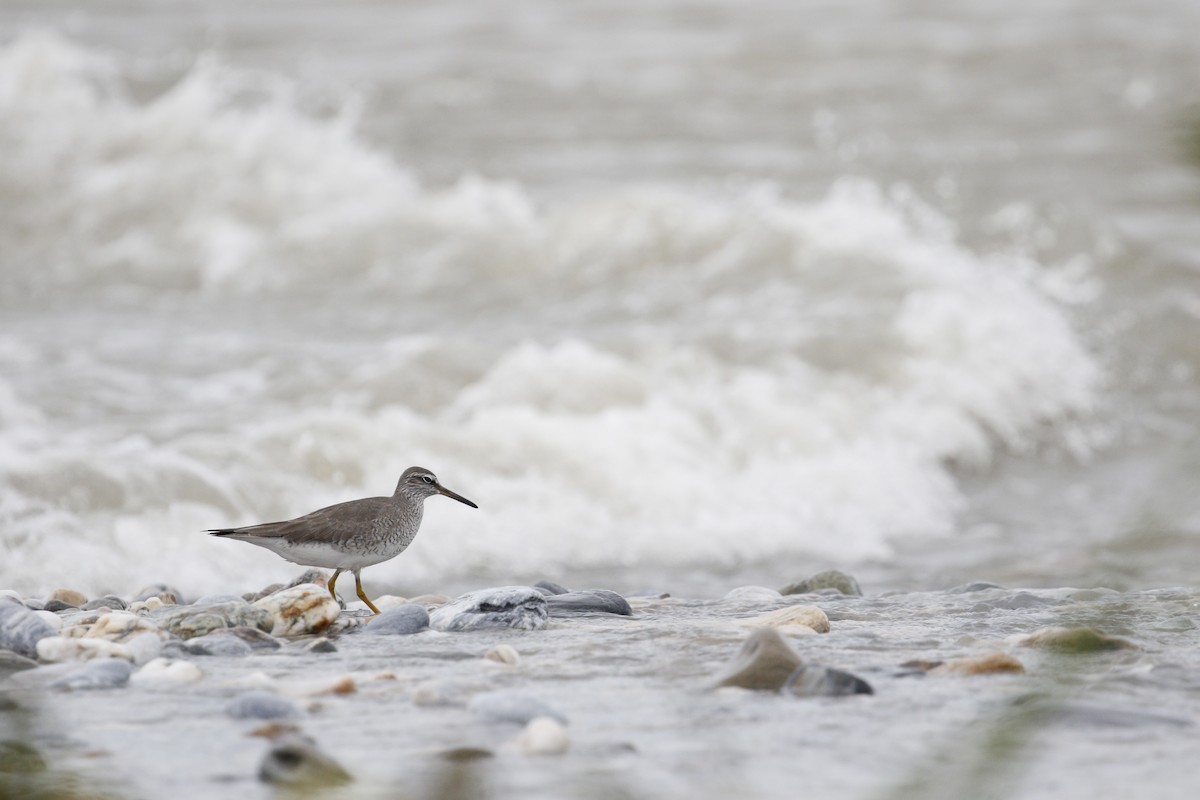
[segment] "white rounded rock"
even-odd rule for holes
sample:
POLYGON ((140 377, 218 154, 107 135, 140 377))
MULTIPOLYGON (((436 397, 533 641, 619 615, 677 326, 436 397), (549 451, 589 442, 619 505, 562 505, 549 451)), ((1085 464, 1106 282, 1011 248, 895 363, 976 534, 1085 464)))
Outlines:
POLYGON ((739 602, 768 602, 781 600, 783 596, 777 591, 766 587, 756 586, 741 586, 728 592, 723 599, 728 601, 739 602))
POLYGON ((89 639, 56 636, 44 638, 37 643, 38 658, 44 662, 55 663, 90 660, 96 658, 118 658, 133 662, 135 657, 128 647, 122 644, 102 639, 89 639))
POLYGON ((271 632, 273 636, 295 636, 323 632, 337 619, 341 612, 339 604, 331 596, 326 588, 313 584, 301 584, 274 593, 255 602, 254 606, 267 610, 272 615, 274 626, 271 632))
POLYGON ((203 671, 190 661, 161 658, 156 658, 146 664, 131 677, 131 682, 137 685, 148 686, 159 686, 178 685, 196 682, 202 679, 204 675, 203 671))
POLYGON ((531 719, 514 741, 518 750, 525 755, 557 755, 567 752, 570 746, 570 738, 564 725, 552 717, 541 716, 531 719))
POLYGON ((514 666, 520 664, 520 655, 511 645, 505 644, 501 644, 492 648, 485 653, 484 658, 489 661, 501 664, 514 666))

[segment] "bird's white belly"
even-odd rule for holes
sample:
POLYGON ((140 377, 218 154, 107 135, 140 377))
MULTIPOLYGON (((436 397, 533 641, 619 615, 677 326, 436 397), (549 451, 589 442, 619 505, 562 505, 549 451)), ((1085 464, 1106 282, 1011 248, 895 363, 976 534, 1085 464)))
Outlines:
POLYGON ((332 569, 357 570, 391 559, 405 548, 386 548, 371 552, 351 552, 323 544, 311 543, 296 544, 274 539, 253 539, 253 543, 270 550, 289 561, 300 565, 332 569))

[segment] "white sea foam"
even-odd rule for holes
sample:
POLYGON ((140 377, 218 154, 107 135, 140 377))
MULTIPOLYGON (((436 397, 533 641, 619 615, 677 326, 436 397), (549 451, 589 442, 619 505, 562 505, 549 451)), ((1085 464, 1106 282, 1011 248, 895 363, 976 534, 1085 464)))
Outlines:
POLYGON ((125 95, 117 66, 56 36, 36 33, 0 49, 0 195, 17 210, 0 221, 9 307, 133 286, 143 293, 136 320, 112 326, 85 306, 25 316, 22 331, 0 341, 0 492, 1 585, 32 592, 60 585, 130 592, 139 583, 166 580, 190 593, 251 588, 292 570, 271 553, 202 535, 203 528, 284 518, 353 496, 389 493, 403 467, 422 463, 481 506, 479 512, 435 498, 427 504, 426 530, 408 554, 367 574, 436 589, 438 579, 478 572, 497 577, 627 565, 710 568, 817 555, 848 562, 882 554, 905 537, 950 534, 964 505, 955 470, 989 463, 998 448, 1030 448, 1093 407, 1099 374, 1061 306, 1041 289, 1044 267, 971 253, 955 243, 951 223, 910 196, 860 181, 840 181, 823 200, 799 202, 766 185, 736 192, 636 185, 560 205, 541 205, 519 186, 474 178, 442 191, 420 187, 393 158, 365 144, 346 121, 303 115, 282 89, 206 59, 156 99, 137 103, 125 95), (267 310, 290 301, 303 319, 267 310), (260 304, 263 315, 234 314, 260 304))

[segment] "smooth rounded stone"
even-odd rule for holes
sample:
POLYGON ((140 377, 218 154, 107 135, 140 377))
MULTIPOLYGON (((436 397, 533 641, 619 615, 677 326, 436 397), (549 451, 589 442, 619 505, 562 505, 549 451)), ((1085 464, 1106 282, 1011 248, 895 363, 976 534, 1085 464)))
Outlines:
POLYGON ((98 658, 88 662, 83 666, 53 681, 50 686, 57 689, 74 691, 87 690, 102 690, 123 687, 129 682, 133 667, 128 660, 116 658, 98 658))
POLYGON ((567 724, 566 717, 535 696, 515 690, 498 690, 477 694, 468 701, 467 709, 489 721, 525 724, 538 717, 552 718, 562 724, 567 724))
POLYGON ((783 688, 783 693, 801 697, 826 697, 847 696, 857 694, 874 694, 873 688, 864 680, 848 672, 818 665, 801 665, 790 675, 783 688))
POLYGON ((580 590, 570 592, 546 595, 545 599, 549 615, 559 617, 587 613, 603 613, 627 616, 632 616, 633 612, 627 600, 617 593, 607 590, 580 590))
POLYGON ((827 570, 818 573, 806 579, 790 584, 779 590, 781 595, 806 594, 828 589, 832 589, 844 595, 853 596, 862 596, 862 591, 856 579, 849 575, 838 570, 827 570))
POLYGON ((765 626, 775 628, 783 628, 793 626, 804 626, 818 633, 827 633, 831 629, 828 617, 820 608, 810 605, 792 605, 759 616, 746 622, 756 626, 765 626))
POLYGON ((270 614, 274 624, 270 631, 273 636, 298 636, 324 632, 341 614, 341 607, 324 586, 311 583, 304 583, 277 592, 255 602, 254 607, 265 610, 270 614))
POLYGON ((2 681, 14 673, 37 667, 38 663, 34 660, 5 649, 0 649, 0 681, 2 681))
POLYGON ((959 676, 1004 673, 1025 673, 1025 668, 1021 662, 1008 654, 1000 652, 994 652, 979 656, 974 656, 955 659, 934 665, 927 670, 929 675, 938 676, 959 676))
POLYGON ((1001 590, 1007 588, 996 584, 983 581, 978 581, 960 585, 947 590, 947 594, 961 594, 972 593, 996 589, 1001 590))
POLYGON ((570 591, 559 584, 546 580, 540 580, 532 586, 545 595, 559 595, 566 594, 570 591))
POLYGON ((412 604, 420 605, 428 609, 432 607, 441 606, 450 602, 451 598, 444 594, 423 594, 409 599, 408 602, 412 604))
POLYGON ((280 649, 282 643, 271 635, 259 629, 246 626, 235 626, 218 632, 234 637, 244 642, 255 651, 271 651, 280 649))
POLYGON ((37 644, 41 639, 55 635, 56 631, 49 623, 39 617, 35 612, 12 600, 0 598, 0 649, 5 649, 30 658, 37 657, 37 644))
POLYGON ((174 686, 197 682, 203 678, 204 674, 200 668, 191 662, 184 660, 177 660, 166 658, 156 658, 146 664, 130 677, 131 683, 137 686, 152 687, 174 686))
POLYGON ((436 630, 451 632, 507 628, 523 630, 537 630, 546 627, 548 614, 546 597, 532 587, 508 586, 480 590, 463 595, 453 601, 435 609, 430 614, 430 627, 436 630))
POLYGON ((336 646, 331 640, 326 637, 320 637, 305 644, 303 649, 307 652, 318 654, 339 652, 336 646))
POLYGON ((163 638, 156 632, 147 631, 134 635, 123 643, 131 654, 133 662, 137 665, 143 665, 156 658, 161 654, 164 644, 163 638))
POLYGON ((188 606, 163 610, 155 615, 162 628, 184 639, 191 639, 218 630, 240 626, 246 626, 269 632, 274 627, 275 621, 270 610, 239 600, 203 606, 188 606))
POLYGON ((310 738, 298 733, 286 733, 276 738, 260 764, 258 776, 262 782, 282 787, 302 797, 332 787, 342 786, 353 781, 352 776, 336 761, 319 750, 310 738))
POLYGON ((1046 627, 1018 639, 1017 643, 1023 646, 1040 648, 1065 653, 1086 653, 1127 649, 1138 649, 1137 645, 1128 640, 1106 634, 1093 628, 1083 627, 1077 628, 1055 627, 1046 627))
POLYGON ((55 613, 63 611, 67 611, 78 610, 78 606, 55 599, 50 599, 45 602, 43 611, 47 613, 55 613))
POLYGON ((385 611, 392 608, 409 605, 415 605, 411 601, 403 597, 392 595, 381 595, 373 599, 377 608, 381 611, 385 611))
POLYGON ((742 586, 731 590, 722 598, 727 601, 748 603, 752 602, 757 603, 778 601, 782 598, 781 594, 775 590, 759 586, 742 586))
POLYGON ((84 636, 88 638, 101 638, 118 642, 123 642, 137 635, 148 632, 166 638, 168 634, 163 631, 156 622, 149 618, 140 616, 127 611, 112 611, 101 616, 95 621, 84 636))
POLYGON ((0 589, 0 600, 7 598, 15 601, 18 603, 23 603, 23 599, 19 593, 11 589, 0 589))
POLYGON ((520 655, 511 645, 505 644, 500 644, 490 649, 485 653, 484 658, 489 661, 511 666, 519 665, 520 661, 520 655))
POLYGON ((564 725, 552 717, 540 716, 530 720, 516 738, 514 742, 519 752, 526 755, 557 755, 567 752, 570 746, 570 737, 564 725))
POLYGON ((271 692, 255 690, 246 692, 236 697, 226 705, 225 711, 229 716, 239 719, 290 719, 300 715, 299 709, 289 701, 271 692))
MULTIPOLYGON (((47 610, 32 612, 37 616, 48 624, 56 632, 60 632, 64 626, 64 621, 58 614, 47 610)), ((72 606, 67 608, 74 610, 72 606)))
POLYGON ((423 606, 412 604, 406 604, 384 610, 368 622, 364 628, 364 633, 376 635, 405 635, 414 634, 429 628, 430 624, 430 615, 423 606))
POLYGON ((732 686, 755 690, 777 691, 784 687, 795 670, 802 665, 801 659, 773 628, 762 628, 754 631, 748 636, 733 661, 716 679, 715 687, 732 686))
POLYGON ((88 598, 82 593, 75 590, 64 588, 54 589, 47 598, 47 601, 57 601, 76 608, 82 607, 88 602, 88 598))
POLYGON ((155 611, 162 608, 167 605, 163 600, 158 597, 151 597, 144 601, 135 601, 128 606, 128 611, 138 614, 155 611))
POLYGON ((92 600, 81 607, 85 610, 95 610, 103 608, 107 608, 111 610, 126 610, 128 605, 124 600, 118 597, 110 595, 92 600))
POLYGON ((37 645, 37 655, 40 660, 47 663, 61 663, 73 661, 86 661, 96 659, 121 659, 132 662, 135 658, 134 653, 125 644, 97 638, 93 639, 52 636, 40 640, 37 645))
POLYGON ((196 637, 187 641, 184 646, 190 654, 205 656, 240 657, 249 656, 253 651, 252 647, 241 639, 223 632, 213 632, 200 637, 196 637))
POLYGON ((45 610, 45 606, 46 604, 44 600, 37 598, 28 598, 23 601, 24 608, 33 611, 45 610))

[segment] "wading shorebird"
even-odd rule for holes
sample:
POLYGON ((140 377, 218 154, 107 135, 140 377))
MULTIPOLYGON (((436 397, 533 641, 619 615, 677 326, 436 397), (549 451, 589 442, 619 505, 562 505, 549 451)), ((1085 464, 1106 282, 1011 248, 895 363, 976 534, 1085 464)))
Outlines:
POLYGON ((414 465, 403 473, 392 496, 358 499, 326 507, 292 520, 241 527, 207 530, 212 535, 247 542, 267 549, 298 565, 336 569, 328 584, 329 591, 336 601, 335 583, 342 571, 351 571, 355 578, 357 595, 375 615, 381 613, 363 591, 360 574, 363 568, 392 559, 405 550, 415 537, 422 522, 424 499, 438 493, 478 509, 476 504, 442 486, 431 471, 414 465))

